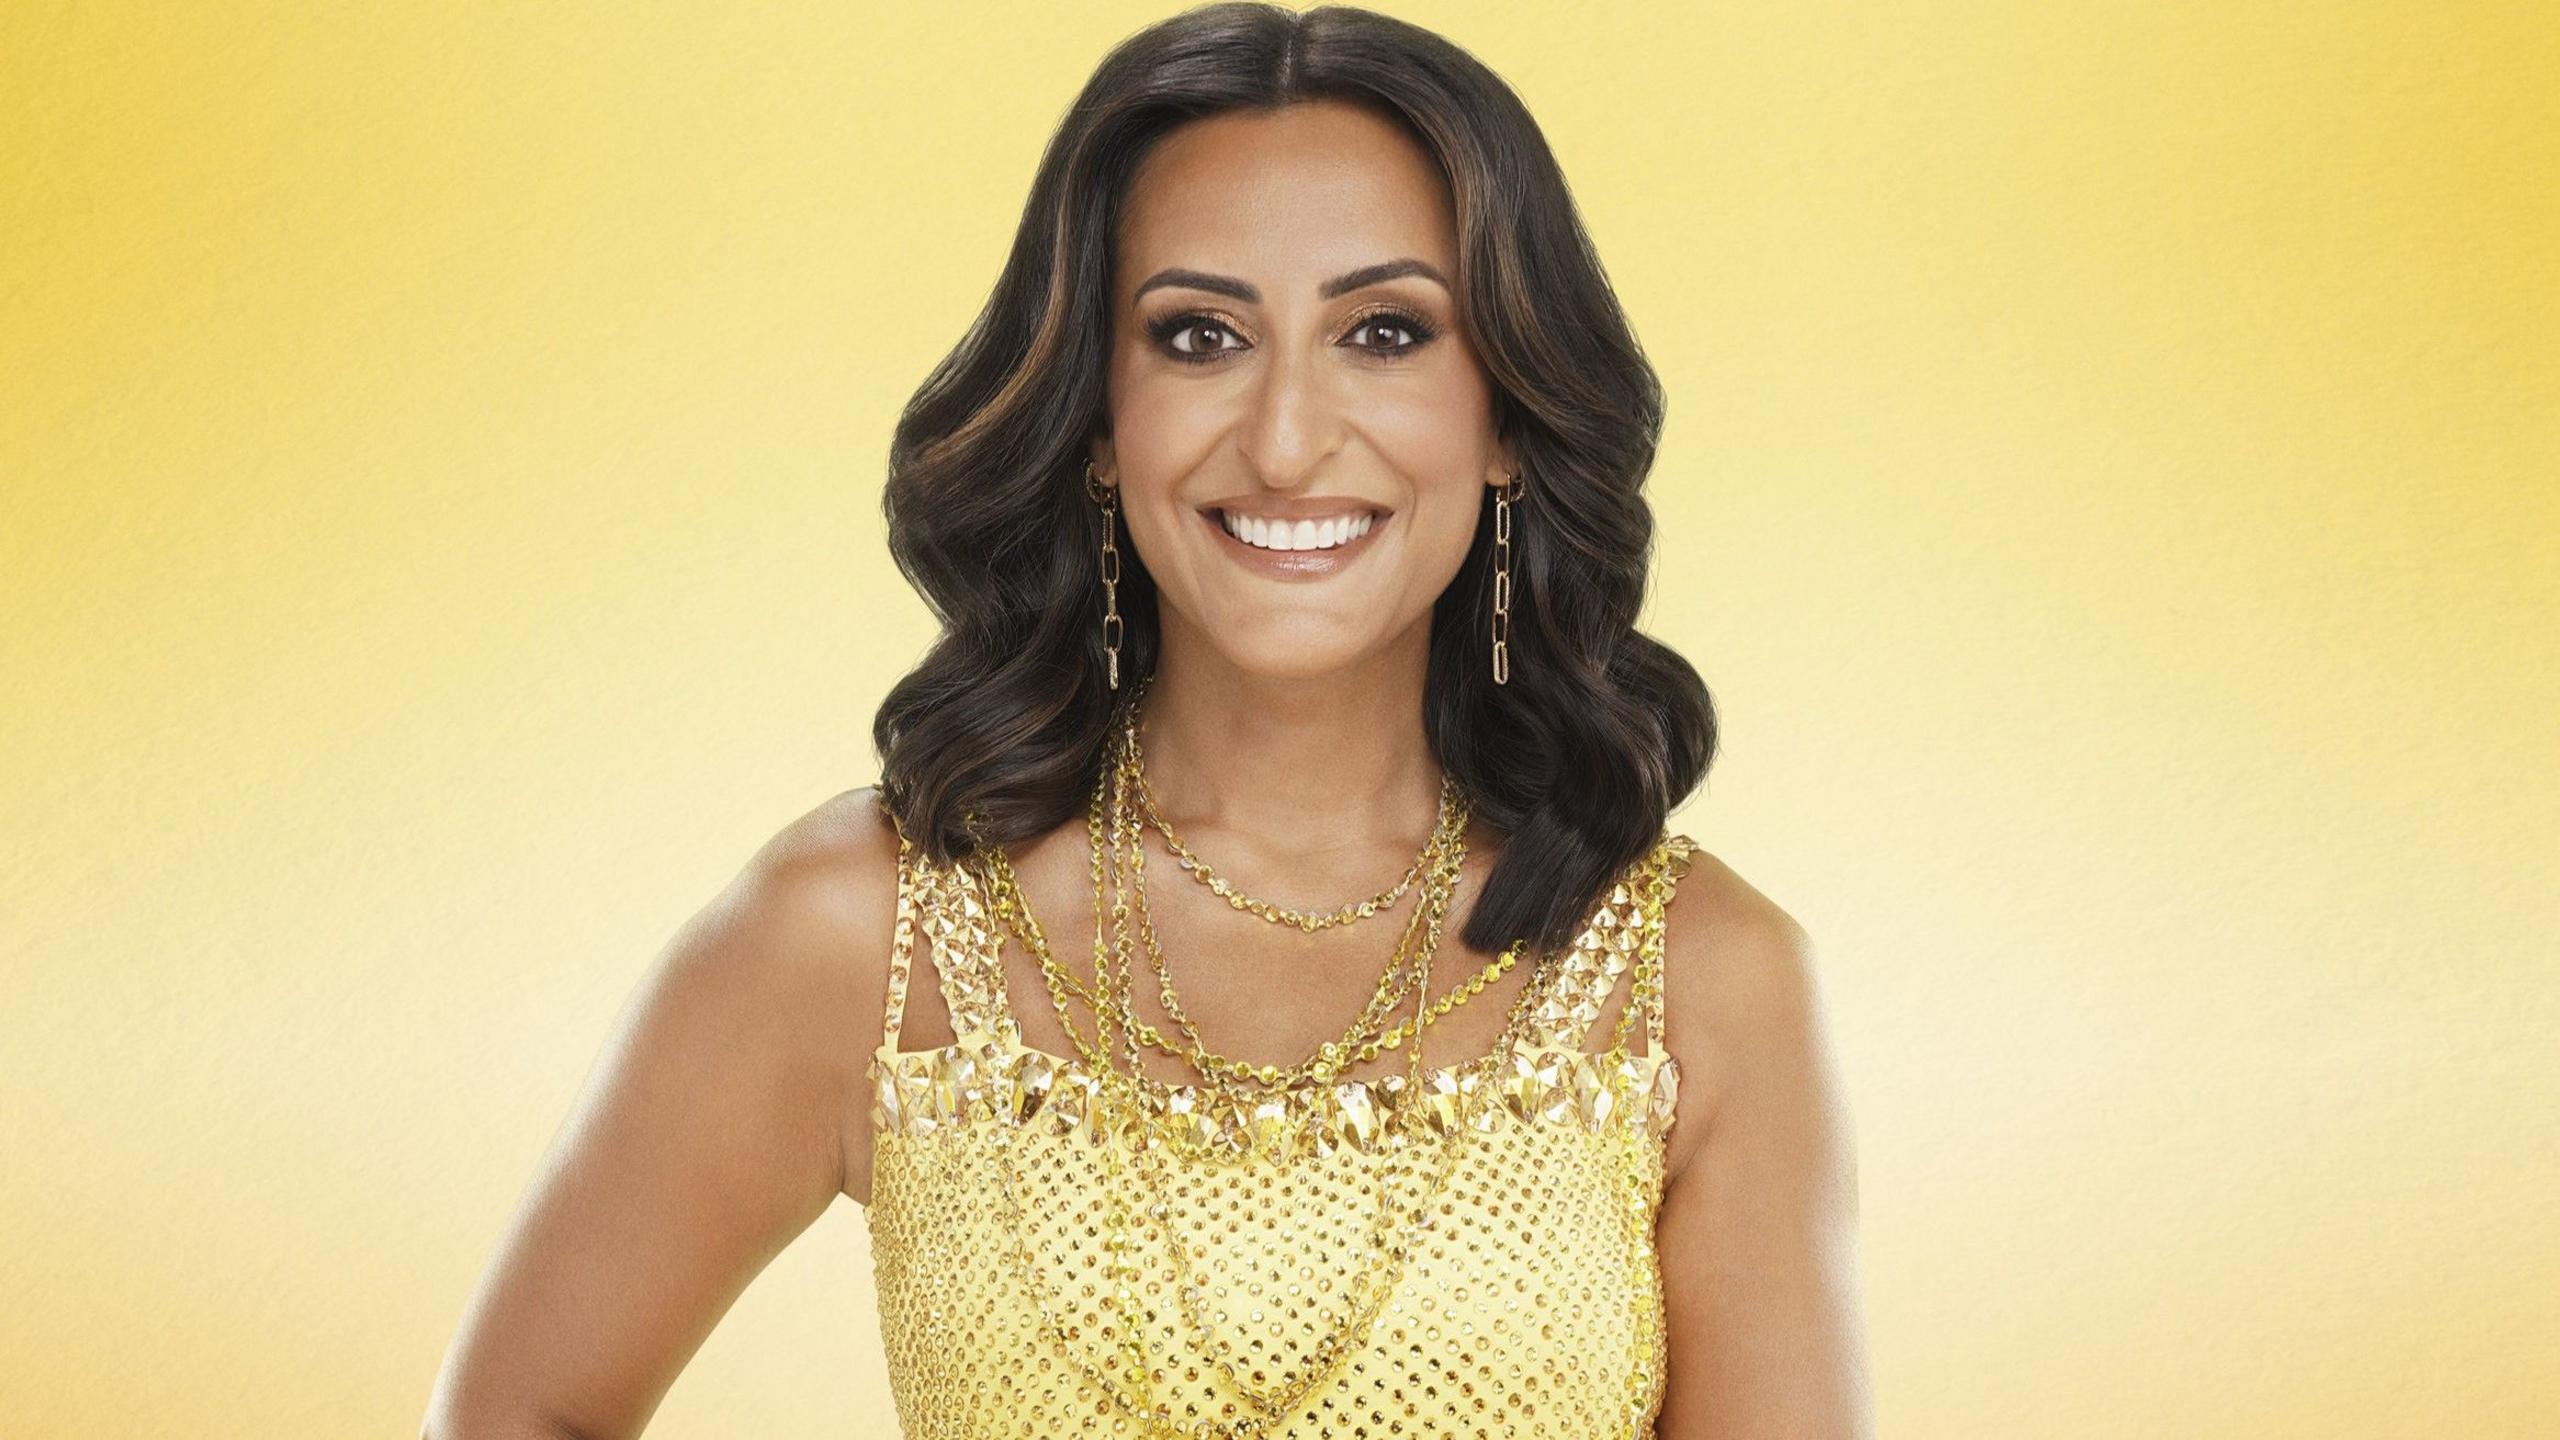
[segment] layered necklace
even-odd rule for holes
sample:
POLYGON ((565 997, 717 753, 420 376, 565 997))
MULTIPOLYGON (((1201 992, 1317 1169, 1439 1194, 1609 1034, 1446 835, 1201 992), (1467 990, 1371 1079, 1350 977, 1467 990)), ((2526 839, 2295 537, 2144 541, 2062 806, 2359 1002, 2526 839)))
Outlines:
MULTIPOLYGON (((1210 1284, 1168 1213, 1179 1184, 1163 1121, 1192 1136, 1187 1154, 1292 1163, 1302 1155, 1292 1096, 1329 1094, 1344 1116, 1370 1115, 1376 1099, 1419 1098, 1426 1084, 1422 1042, 1426 1029, 1517 965, 1526 943, 1513 944, 1436 1003, 1430 999, 1432 961, 1464 860, 1469 807, 1461 787, 1444 775, 1438 821, 1404 878, 1388 891, 1316 915, 1245 897, 1184 846, 1164 822, 1146 785, 1139 734, 1144 681, 1124 709, 1088 804, 1096 938, 1091 981, 1071 974, 1050 950, 1001 847, 982 844, 976 856, 995 918, 1033 953, 1062 1029, 1096 1081, 1091 1100, 1107 1163, 1103 1302, 1112 1310, 1122 1352, 1115 1367, 1085 1361, 1070 1327, 1052 1318, 1049 1327, 1086 1375, 1161 1428, 1205 1436, 1251 1437, 1283 1419, 1357 1351, 1402 1275, 1421 1220, 1454 1167, 1464 1126, 1396 1127, 1381 1149, 1374 1223, 1341 1312, 1309 1346, 1297 1372, 1249 1385, 1233 1342, 1210 1325, 1201 1301, 1210 1284), (1212 1050, 1182 1007, 1145 898, 1143 840, 1148 825, 1161 831, 1186 872, 1241 911, 1307 932, 1375 917, 1414 891, 1415 909, 1361 1011, 1343 1032, 1294 1065, 1253 1064, 1212 1050), (1158 1219, 1176 1272, 1175 1295, 1205 1354, 1228 1382, 1244 1413, 1222 1421, 1187 1420, 1155 1399, 1138 1298, 1134 1210, 1158 1219), (1135 1013, 1132 954, 1142 946, 1173 1034, 1167 1035, 1135 1013), (1403 1048, 1406 1067, 1373 1083, 1339 1079, 1352 1066, 1403 1048), (1142 1061, 1147 1048, 1181 1059, 1193 1079, 1169 1083, 1149 1075, 1142 1061), (1256 1145, 1268 1133, 1295 1137, 1281 1154, 1256 1145), (1093 1017, 1090 1035, 1074 1017, 1078 1001, 1093 1017)), ((1515 1003, 1497 1055, 1527 1034, 1537 986, 1531 984, 1515 1003)), ((1019 1200, 1008 1172, 1004 1191, 1020 1230, 1019 1200)), ((1036 1280, 1027 1248, 1020 1261, 1026 1284, 1036 1280)))

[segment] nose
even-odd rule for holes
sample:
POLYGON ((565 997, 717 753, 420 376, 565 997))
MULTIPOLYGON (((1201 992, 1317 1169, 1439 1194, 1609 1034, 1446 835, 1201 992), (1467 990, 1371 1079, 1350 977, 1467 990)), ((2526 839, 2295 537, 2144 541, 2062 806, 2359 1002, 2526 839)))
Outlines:
POLYGON ((1302 346, 1271 346, 1250 393, 1249 409, 1240 426, 1239 449, 1261 483, 1275 490, 1302 489, 1340 446, 1344 421, 1340 396, 1335 394, 1321 357, 1302 346))

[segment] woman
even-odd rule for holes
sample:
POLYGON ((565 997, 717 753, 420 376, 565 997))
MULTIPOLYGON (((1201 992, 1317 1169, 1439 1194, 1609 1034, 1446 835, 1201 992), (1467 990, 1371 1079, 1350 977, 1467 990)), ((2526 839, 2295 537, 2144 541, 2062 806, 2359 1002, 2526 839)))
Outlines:
POLYGON ((891 1381, 908 1435, 1454 1435, 1852 1437, 1870 1433, 1854 1271, 1851 1147, 1799 925, 1663 820, 1712 759, 1714 715, 1695 671, 1635 629, 1652 527, 1641 495, 1663 406, 1536 125, 1495 75, 1431 33, 1358 9, 1209 5, 1141 32, 1104 60, 1050 146, 990 306, 902 417, 887 498, 893 552, 945 629, 876 717, 882 782, 828 801, 780 833, 675 942, 641 995, 471 1310, 431 1402, 430 1436, 632 1435, 749 1278, 843 1192, 869 1207, 891 1381))

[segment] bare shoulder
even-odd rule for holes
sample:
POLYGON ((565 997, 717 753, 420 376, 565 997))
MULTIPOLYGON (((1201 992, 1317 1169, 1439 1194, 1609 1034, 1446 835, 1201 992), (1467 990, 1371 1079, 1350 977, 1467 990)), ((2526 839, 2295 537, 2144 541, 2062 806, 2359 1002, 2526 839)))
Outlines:
POLYGON ((1730 1039, 1734 1028, 1789 1022, 1800 1015, 1813 984, 1814 948, 1810 935, 1794 916, 1710 851, 1696 848, 1664 911, 1666 1021, 1694 1020, 1730 1039))
POLYGON ((1696 850, 1665 911, 1663 992, 1666 1048, 1679 1059, 1682 1077, 1666 1151, 1666 1190, 1658 1220, 1669 1356, 1660 1433, 1859 1438, 1875 1435, 1858 1278, 1856 1129, 1828 1033, 1815 945, 1793 916, 1715 856, 1696 850))
POLYGON ((709 913, 724 925, 755 928, 807 943, 777 946, 777 953, 811 955, 860 979, 866 974, 886 976, 886 940, 895 910, 898 835, 872 785, 841 792, 792 820, 762 845, 709 913))
POLYGON ((867 1173, 868 1131, 849 1152, 847 1115, 863 1114, 895 904, 895 830, 875 815, 868 790, 836 795, 782 827, 680 928, 633 993, 476 1292, 434 1387, 425 1435, 562 1433, 636 1435, 696 1348, 759 1269, 867 1173))
POLYGON ((835 794, 785 824, 758 848, 724 889, 692 918, 670 956, 672 964, 697 970, 695 991, 719 992, 759 1029, 779 1030, 774 1046, 814 1083, 812 1114, 828 1123, 828 1147, 841 1171, 839 1188, 861 1200, 868 1171, 868 1101, 866 1061, 877 1041, 896 907, 898 836, 871 785, 835 794))
POLYGON ((897 836, 870 786, 838 793, 788 822, 760 845, 732 879, 690 919, 672 953, 681 963, 725 975, 736 987, 790 987, 803 999, 822 999, 813 990, 846 991, 873 977, 885 977, 887 943, 895 907, 897 836))
POLYGON ((829 1104, 845 1194, 862 1203, 870 1190, 870 1051, 877 1047, 888 986, 888 956, 899 910, 899 834, 875 787, 859 787, 828 798, 772 834, 704 915, 718 940, 711 951, 763 957, 783 995, 782 1009, 799 1029, 808 1071, 829 1077, 829 1104))
POLYGON ((839 1076, 836 1111, 841 1192, 867 1205, 871 1172, 870 1081, 867 1060, 880 1041, 898 902, 901 837, 875 786, 864 786, 835 795, 777 834, 757 858, 769 902, 786 923, 806 928, 829 958, 835 994, 830 1009, 844 1037, 827 1052, 839 1076))
POLYGON ((1663 999, 1666 1045, 1682 1066, 1681 1124, 1675 1126, 1670 1160, 1676 1172, 1714 1126, 1715 1111, 1741 1086, 1783 1084, 1822 1062, 1822 997, 1816 945, 1805 927, 1781 905, 1708 850, 1696 848, 1664 911, 1663 999))

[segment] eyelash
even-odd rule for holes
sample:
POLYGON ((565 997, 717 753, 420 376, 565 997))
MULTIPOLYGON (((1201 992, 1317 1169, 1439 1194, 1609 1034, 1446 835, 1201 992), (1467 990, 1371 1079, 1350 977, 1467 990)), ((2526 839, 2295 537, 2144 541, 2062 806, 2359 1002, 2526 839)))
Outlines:
MULTIPOLYGON (((1216 363, 1225 356, 1236 353, 1241 346, 1186 352, 1173 347, 1172 339, 1186 331, 1206 324, 1235 335, 1234 327, 1209 312, 1189 311, 1172 314, 1149 323, 1147 330, 1161 352, 1179 362, 1198 365, 1216 363)), ((1363 314, 1352 326, 1352 335, 1386 322, 1413 334, 1412 343, 1387 347, 1354 346, 1376 358, 1394 360, 1418 351, 1438 336, 1438 328, 1416 313, 1390 306, 1363 314)))

